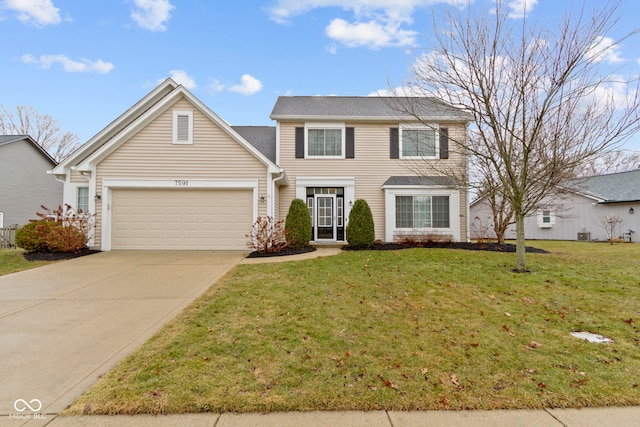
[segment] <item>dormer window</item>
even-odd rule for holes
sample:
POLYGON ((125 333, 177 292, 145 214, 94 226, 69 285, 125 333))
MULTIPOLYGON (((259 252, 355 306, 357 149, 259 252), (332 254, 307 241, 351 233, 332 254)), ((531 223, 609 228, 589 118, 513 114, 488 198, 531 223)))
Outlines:
POLYGON ((173 144, 193 144, 193 111, 173 111, 173 144))

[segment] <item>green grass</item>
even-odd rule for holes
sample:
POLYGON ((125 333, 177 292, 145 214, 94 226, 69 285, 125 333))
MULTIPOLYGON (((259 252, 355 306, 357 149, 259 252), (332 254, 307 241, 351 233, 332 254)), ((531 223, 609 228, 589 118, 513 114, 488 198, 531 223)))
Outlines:
POLYGON ((572 407, 640 404, 640 331, 640 244, 611 245, 568 242, 533 242, 534 246, 546 248, 554 254, 528 254, 529 274, 512 274, 513 254, 440 249, 416 249, 382 252, 345 252, 337 256, 297 262, 239 266, 209 290, 166 327, 102 378, 66 412, 106 414, 320 410, 396 410, 572 407), (593 344, 573 338, 568 333, 578 330, 595 332, 615 339, 614 345, 593 344))
POLYGON ((14 250, 0 250, 0 276, 45 265, 51 263, 50 261, 27 261, 23 256, 24 251, 20 249, 14 250))

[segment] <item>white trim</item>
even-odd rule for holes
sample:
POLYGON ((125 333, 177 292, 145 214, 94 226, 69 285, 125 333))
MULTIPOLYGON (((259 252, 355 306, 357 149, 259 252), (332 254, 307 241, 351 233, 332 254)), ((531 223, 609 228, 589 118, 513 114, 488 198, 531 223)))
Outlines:
POLYGON ((102 228, 101 251, 107 251, 111 250, 111 211, 112 189, 174 189, 177 191, 187 191, 190 189, 246 189, 253 190, 253 202, 252 223, 258 218, 258 179, 186 179, 181 177, 177 177, 173 179, 151 179, 107 178, 103 179, 102 192, 102 228))
POLYGON ((173 110, 172 134, 173 136, 172 143, 178 145, 186 145, 193 144, 193 110, 173 110), (178 134, 178 118, 186 116, 188 120, 187 129, 188 134, 187 139, 179 139, 178 134))
POLYGON ((346 153, 346 128, 345 123, 332 123, 310 122, 306 122, 304 129, 304 153, 306 159, 345 159, 346 153), (310 155, 308 148, 308 130, 314 130, 329 129, 341 129, 341 155, 337 156, 333 155, 329 156, 310 155))
POLYGON ((410 187, 385 187, 385 241, 393 243, 395 234, 403 234, 396 227, 396 220, 395 216, 396 209, 395 202, 396 196, 449 196, 449 204, 450 228, 439 228, 419 229, 420 232, 435 234, 441 234, 452 235, 455 241, 463 241, 460 232, 460 191, 441 187, 435 188, 417 187, 414 186, 410 187))
POLYGON ((0 228, 2 228, 4 223, 4 212, 2 211, 0 211, 0 228))
POLYGON ((421 124, 420 125, 414 124, 401 124, 399 128, 399 134, 398 138, 399 148, 399 159, 405 159, 409 160, 416 159, 420 160, 425 159, 439 159, 439 144, 439 128, 438 124, 431 124, 427 125, 421 124), (403 134, 404 130, 429 130, 434 132, 434 156, 403 156, 403 134))
POLYGON ((314 230, 314 235, 313 237, 315 242, 333 242, 337 241, 337 196, 334 194, 314 194, 314 205, 313 212, 316 220, 312 222, 315 223, 314 230), (332 239, 318 239, 318 233, 319 221, 318 214, 319 204, 317 200, 321 198, 326 198, 332 200, 332 215, 331 219, 332 223, 332 239))

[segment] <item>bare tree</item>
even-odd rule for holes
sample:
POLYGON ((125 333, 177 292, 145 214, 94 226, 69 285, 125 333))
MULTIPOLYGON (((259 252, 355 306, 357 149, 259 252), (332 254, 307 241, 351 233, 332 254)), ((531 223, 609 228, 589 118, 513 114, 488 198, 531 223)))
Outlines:
POLYGON ((577 177, 585 177, 629 171, 640 168, 640 152, 620 150, 615 150, 589 160, 582 167, 577 169, 577 177))
MULTIPOLYGON (((442 17, 434 16, 435 49, 416 62, 410 87, 412 92, 424 96, 436 96, 471 113, 474 118, 472 129, 479 137, 466 140, 450 138, 449 151, 456 150, 487 170, 482 174, 495 180, 484 182, 511 206, 516 224, 517 249, 515 271, 526 272, 524 219, 542 207, 541 203, 566 179, 575 175, 576 169, 587 161, 618 147, 637 131, 640 122, 639 112, 638 80, 626 81, 618 76, 602 74, 602 60, 607 51, 634 32, 612 43, 606 36, 616 24, 619 3, 608 3, 588 15, 584 9, 566 14, 556 29, 529 18, 511 19, 506 1, 498 0, 492 13, 478 13, 469 2, 467 8, 445 8, 442 17)), ((402 110, 420 118, 409 101, 402 110)), ((429 162, 429 167, 441 173, 452 174, 452 170, 438 170, 437 162, 429 162)))
POLYGON ((607 236, 609 241, 613 246, 615 235, 616 237, 616 231, 623 222, 622 218, 616 215, 608 216, 604 215, 596 218, 596 222, 599 226, 605 230, 607 236))
POLYGON ((70 132, 66 132, 62 133, 58 125, 57 121, 48 115, 39 114, 32 106, 17 105, 15 114, 8 110, 4 105, 0 105, 0 134, 5 135, 29 135, 46 151, 58 162, 62 160, 70 154, 80 145, 77 135, 70 132))

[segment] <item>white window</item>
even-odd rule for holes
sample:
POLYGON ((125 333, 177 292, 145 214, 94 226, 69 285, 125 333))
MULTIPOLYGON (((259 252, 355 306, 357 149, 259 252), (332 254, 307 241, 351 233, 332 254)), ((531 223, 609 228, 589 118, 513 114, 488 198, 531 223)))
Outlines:
POLYGON ((449 196, 396 196, 396 229, 403 229, 445 228, 450 228, 451 221, 450 217, 449 200, 449 196))
POLYGON ((315 157, 320 158, 345 158, 345 136, 344 125, 318 125, 306 126, 305 157, 311 158, 315 157))
POLYGON ((548 210, 543 210, 538 212, 537 219, 537 223, 539 228, 552 228, 553 224, 555 224, 555 216, 552 211, 548 210))
POLYGON ((307 197, 307 204, 310 216, 311 216, 311 222, 312 228, 314 225, 313 223, 314 221, 313 209, 314 205, 314 197, 307 197))
POLYGON ((2 228, 4 223, 4 212, 1 212, 0 210, 0 228, 2 228))
POLYGON ((173 144, 193 144, 193 111, 173 111, 173 144))
POLYGON ((400 142, 400 158, 437 158, 439 145, 438 133, 437 129, 429 127, 401 127, 400 142))
POLYGON ((77 212, 88 213, 89 209, 89 187, 77 187, 77 197, 76 208, 77 212))

